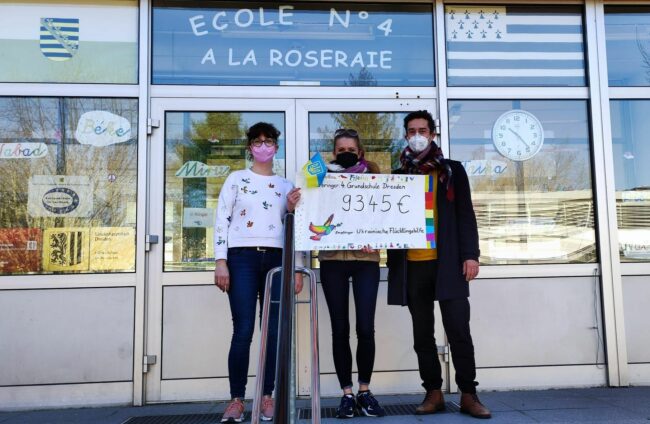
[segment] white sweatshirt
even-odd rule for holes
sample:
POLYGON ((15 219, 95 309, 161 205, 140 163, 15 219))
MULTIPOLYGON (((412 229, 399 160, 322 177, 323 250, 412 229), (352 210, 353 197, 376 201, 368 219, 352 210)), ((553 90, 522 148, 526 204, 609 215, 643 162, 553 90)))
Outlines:
POLYGON ((257 174, 247 169, 232 172, 226 179, 219 195, 214 232, 214 244, 215 260, 227 259, 227 252, 229 247, 283 247, 283 224, 282 219, 286 213, 287 193, 293 188, 293 184, 286 179, 277 175, 267 176, 257 174))

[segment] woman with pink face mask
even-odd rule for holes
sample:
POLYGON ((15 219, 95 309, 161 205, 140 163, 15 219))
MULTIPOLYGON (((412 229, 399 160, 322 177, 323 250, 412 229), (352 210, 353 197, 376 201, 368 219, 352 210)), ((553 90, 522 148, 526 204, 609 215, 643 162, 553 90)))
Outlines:
MULTIPOLYGON (((256 303, 263 304, 266 273, 282 264, 283 218, 286 211, 293 212, 300 198, 300 192, 289 181, 273 173, 273 158, 277 151, 280 133, 272 124, 261 122, 250 127, 247 133, 246 151, 253 163, 250 169, 234 171, 227 177, 219 196, 214 233, 214 246, 216 266, 214 280, 216 286, 228 294, 233 323, 233 332, 228 359, 228 364, 231 399, 221 422, 242 422, 244 418, 244 400, 248 371, 250 349, 255 323, 256 303)), ((273 420, 274 404, 271 396, 274 388, 279 305, 272 303, 271 308, 267 345, 266 370, 261 415, 263 421, 273 420)), ((272 285, 272 299, 278 299, 280 290, 279 275, 272 285)), ((302 278, 296 274, 296 292, 301 292, 302 278)))

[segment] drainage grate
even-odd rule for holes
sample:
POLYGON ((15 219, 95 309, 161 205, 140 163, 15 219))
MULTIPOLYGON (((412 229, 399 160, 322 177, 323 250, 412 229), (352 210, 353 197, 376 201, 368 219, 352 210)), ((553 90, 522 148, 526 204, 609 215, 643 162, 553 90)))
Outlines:
MULTIPOLYGON (((122 424, 211 424, 220 422, 222 415, 221 413, 212 413, 210 414, 163 415, 161 416, 150 416, 132 417, 122 424)), ((411 404, 401 404, 385 405, 384 408, 387 416, 413 415, 418 404, 413 403, 411 404)), ((335 418, 336 414, 336 407, 325 407, 321 409, 321 418, 335 418)), ((298 411, 298 418, 302 420, 311 420, 311 408, 300 408, 298 411)), ((446 412, 455 412, 459 411, 459 406, 454 402, 446 402, 446 412)), ((245 421, 250 421, 250 413, 246 413, 245 421)))
MULTIPOLYGON (((386 416, 392 416, 413 415, 418 404, 413 403, 411 404, 404 404, 384 405, 383 407, 386 412, 386 416)), ((336 418, 336 407, 325 407, 321 409, 321 418, 336 418)), ((311 419, 311 408, 300 408, 298 418, 307 420, 311 419)), ((448 412, 459 412, 459 406, 453 402, 446 402, 446 409, 441 413, 448 412)))
MULTIPOLYGON (((124 422, 123 424, 210 424, 219 423, 222 417, 222 413, 213 413, 211 414, 196 414, 174 415, 150 416, 133 417, 124 422)), ((250 420, 250 414, 246 412, 245 420, 250 420)))

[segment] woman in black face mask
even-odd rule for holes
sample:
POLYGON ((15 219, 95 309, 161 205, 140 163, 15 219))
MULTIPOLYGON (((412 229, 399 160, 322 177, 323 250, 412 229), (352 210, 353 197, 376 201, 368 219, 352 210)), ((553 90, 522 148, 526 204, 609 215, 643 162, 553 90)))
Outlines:
MULTIPOLYGON (((369 416, 384 416, 384 411, 370 391, 369 386, 374 364, 375 352, 374 321, 379 278, 379 251, 366 247, 359 251, 319 251, 321 281, 331 320, 333 344, 333 353, 335 368, 343 393, 337 413, 337 418, 351 418, 357 413, 369 416), (350 277, 352 281, 356 316, 356 326, 358 342, 357 351, 358 383, 359 391, 355 398, 353 393, 352 370, 352 357, 349 341, 350 326, 349 321, 349 306, 350 277)), ((335 132, 333 151, 335 159, 327 165, 329 172, 364 173, 379 173, 379 168, 375 163, 366 161, 358 132, 352 129, 340 129, 335 132)))
POLYGON ((333 154, 335 159, 328 164, 328 171, 333 172, 360 173, 379 173, 379 167, 373 162, 366 161, 364 157, 364 153, 357 130, 341 128, 337 130, 334 135, 334 139, 333 154))

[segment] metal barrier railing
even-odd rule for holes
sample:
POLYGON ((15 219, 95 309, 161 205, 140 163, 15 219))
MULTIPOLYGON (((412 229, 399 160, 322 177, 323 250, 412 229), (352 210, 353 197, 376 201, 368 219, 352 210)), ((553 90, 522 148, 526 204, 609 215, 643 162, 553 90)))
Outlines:
POLYGON ((320 424, 320 378, 318 348, 318 332, 317 287, 315 275, 311 269, 302 267, 296 269, 294 261, 294 214, 285 214, 284 243, 282 261, 282 266, 272 269, 267 275, 265 285, 265 294, 262 313, 261 326, 260 349, 256 379, 256 385, 251 423, 258 424, 260 420, 261 405, 267 350, 268 327, 271 302, 271 286, 274 275, 281 272, 281 286, 278 340, 278 351, 276 363, 275 406, 274 423, 279 424, 293 423, 297 421, 295 403, 296 396, 295 347, 294 316, 296 303, 310 303, 311 355, 311 389, 312 423, 320 424), (295 287, 295 272, 305 275, 309 278, 310 295, 308 300, 296 302, 295 287))

